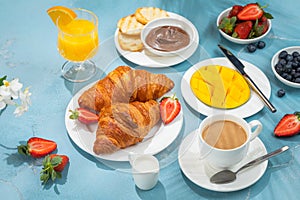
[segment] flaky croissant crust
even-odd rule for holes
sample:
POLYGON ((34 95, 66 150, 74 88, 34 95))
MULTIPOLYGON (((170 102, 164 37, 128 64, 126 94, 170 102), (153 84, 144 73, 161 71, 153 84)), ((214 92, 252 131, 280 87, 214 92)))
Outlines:
POLYGON ((154 100, 150 100, 144 103, 136 101, 129 104, 127 103, 117 103, 112 105, 108 107, 103 108, 101 112, 99 117, 98 128, 96 134, 96 138, 93 149, 96 154, 105 154, 112 153, 118 150, 135 144, 142 141, 152 128, 157 124, 160 119, 159 104, 154 100))
POLYGON ((169 91, 174 87, 174 82, 166 76, 162 74, 154 74, 149 72, 145 70, 134 70, 127 66, 120 66, 111 72, 104 78, 100 80, 94 85, 82 94, 79 98, 78 102, 80 107, 81 107, 98 112, 104 107, 120 102, 127 103, 135 101, 145 102, 149 100, 160 98, 164 94, 169 91))

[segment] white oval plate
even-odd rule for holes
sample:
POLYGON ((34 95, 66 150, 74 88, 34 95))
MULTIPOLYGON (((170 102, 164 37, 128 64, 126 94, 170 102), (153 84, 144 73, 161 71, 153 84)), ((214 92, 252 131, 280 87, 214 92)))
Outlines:
MULTIPOLYGON (((264 174, 267 168, 268 160, 256 166, 250 168, 237 174, 237 178, 234 182, 226 184, 214 184, 210 182, 210 176, 208 171, 205 166, 205 161, 200 159, 200 151, 199 149, 197 135, 196 136, 197 131, 195 130, 185 137, 181 144, 179 148, 178 155, 178 159, 180 167, 186 177, 194 183, 199 186, 206 189, 214 191, 223 192, 230 192, 240 190, 248 187, 252 185, 258 181, 264 174)), ((249 148, 247 155, 234 169, 237 169, 245 164, 258 157, 267 154, 266 148, 265 147, 261 140, 257 137, 250 143, 249 148)))
POLYGON ((183 17, 179 15, 174 13, 168 12, 169 16, 178 19, 182 20, 190 25, 195 33, 195 40, 189 48, 179 56, 159 56, 151 55, 144 50, 140 52, 136 52, 126 51, 121 48, 118 42, 118 35, 119 29, 115 30, 114 40, 116 48, 121 55, 129 61, 138 65, 146 67, 161 68, 172 66, 180 63, 184 61, 194 54, 197 48, 199 43, 199 36, 198 32, 196 28, 190 21, 183 17))
MULTIPOLYGON (((225 66, 234 69, 236 68, 232 64, 228 59, 224 57, 219 57, 221 58, 217 58, 207 59, 202 61, 189 68, 184 75, 181 82, 181 89, 182 95, 187 103, 195 110, 204 115, 208 116, 213 114, 224 113, 224 112, 237 115, 243 118, 245 118, 253 115, 260 111, 264 106, 264 104, 257 94, 251 90, 251 95, 248 101, 244 104, 236 108, 232 109, 220 109, 211 107, 203 103, 196 97, 191 89, 190 84, 190 80, 194 72, 196 72, 200 67, 210 65, 218 65, 225 66)), ((245 66, 245 71, 253 80, 263 93, 269 100, 271 93, 271 88, 269 80, 261 70, 252 64, 246 61, 240 60, 245 66)))
MULTIPOLYGON (((128 157, 129 153, 140 154, 149 154, 153 155, 159 153, 170 145, 177 137, 181 130, 183 122, 183 112, 181 111, 177 117, 168 125, 164 125, 161 121, 152 129, 148 135, 155 135, 152 137, 146 138, 141 142, 137 144, 118 151, 112 154, 106 154, 98 155, 93 152, 93 147, 96 136, 97 127, 97 123, 90 125, 85 125, 76 120, 69 119, 70 114, 69 110, 74 110, 79 107, 78 104, 78 99, 82 93, 96 83, 96 81, 86 86, 77 92, 74 96, 70 101, 66 109, 65 116, 65 123, 67 131, 72 141, 80 148, 87 153, 98 158, 111 161, 128 161, 128 157)), ((172 92, 170 92, 165 95, 166 96, 172 92)))

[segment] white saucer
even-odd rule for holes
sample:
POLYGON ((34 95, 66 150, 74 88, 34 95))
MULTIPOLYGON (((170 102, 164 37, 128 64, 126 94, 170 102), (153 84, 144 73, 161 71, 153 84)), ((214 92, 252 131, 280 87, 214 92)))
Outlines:
MULTIPOLYGON (((223 57, 215 58, 208 59, 201 61, 188 69, 185 73, 182 79, 181 84, 181 89, 182 95, 187 103, 195 110, 202 114, 208 116, 214 114, 227 112, 225 113, 234 114, 244 118, 251 116, 263 109, 265 105, 259 97, 255 92, 251 90, 251 95, 248 101, 244 104, 236 108, 232 109, 222 109, 214 108, 203 103, 195 96, 190 86, 190 80, 194 72, 196 72, 200 67, 210 65, 218 65, 225 66, 234 69, 236 68, 232 64, 227 58, 223 57)), ((243 60, 240 61, 245 65, 245 69, 246 73, 250 76, 257 85, 268 99, 270 98, 271 94, 271 88, 270 83, 268 79, 264 73, 257 67, 250 63, 243 60)))
MULTIPOLYGON (((206 174, 210 173, 206 169, 205 161, 199 159, 199 151, 198 140, 196 137, 196 130, 195 130, 185 137, 181 144, 179 148, 178 157, 179 164, 182 171, 188 179, 197 185, 203 188, 214 191, 223 192, 228 192, 240 190, 250 186, 258 181, 263 175, 267 169, 268 161, 266 161, 258 165, 251 168, 246 169, 238 173, 236 181, 226 184, 214 184, 209 181, 210 177, 206 174)), ((249 147, 249 151, 247 155, 235 168, 239 168, 244 164, 262 155, 267 154, 266 148, 260 139, 256 138, 250 143, 249 147)))
POLYGON ((162 68, 172 66, 180 63, 184 61, 194 54, 197 48, 199 43, 199 35, 197 30, 195 26, 187 19, 175 13, 168 12, 169 16, 175 18, 179 19, 187 23, 192 27, 194 32, 196 33, 195 36, 195 40, 189 48, 179 56, 161 56, 149 55, 151 54, 145 52, 144 50, 140 52, 132 52, 123 50, 120 46, 118 42, 118 35, 119 29, 115 30, 114 40, 116 48, 121 55, 128 60, 138 65, 146 67, 158 68, 162 68))

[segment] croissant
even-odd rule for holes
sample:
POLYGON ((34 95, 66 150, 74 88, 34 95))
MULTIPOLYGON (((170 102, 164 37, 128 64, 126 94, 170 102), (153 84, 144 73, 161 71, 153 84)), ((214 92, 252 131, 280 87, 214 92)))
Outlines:
POLYGON ((94 85, 83 93, 78 100, 79 106, 84 108, 98 112, 104 107, 116 103, 127 103, 137 101, 145 102, 152 99, 156 99, 162 96, 167 92, 171 90, 174 86, 174 82, 166 76, 162 74, 154 74, 149 72, 145 70, 134 70, 127 66, 119 66, 114 70, 109 73, 106 77, 100 80, 94 85))
POLYGON ((152 128, 157 124, 160 119, 159 104, 154 100, 150 100, 146 102, 140 102, 136 101, 131 103, 117 103, 112 105, 108 107, 103 108, 99 116, 98 128, 96 132, 96 139, 94 143, 93 151, 97 154, 108 154, 135 144, 142 141, 152 128))

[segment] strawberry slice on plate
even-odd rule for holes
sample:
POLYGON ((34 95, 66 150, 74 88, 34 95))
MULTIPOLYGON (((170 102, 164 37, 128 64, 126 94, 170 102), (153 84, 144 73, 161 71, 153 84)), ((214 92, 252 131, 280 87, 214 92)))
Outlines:
POLYGON ((254 3, 250 3, 243 7, 243 8, 237 15, 238 19, 241 20, 254 20, 258 19, 262 17, 264 13, 263 9, 258 5, 260 4, 254 3))
POLYGON ((179 113, 181 109, 181 105, 178 99, 177 99, 174 94, 172 97, 163 97, 160 102, 160 108, 161 118, 164 124, 168 124, 174 120, 179 113))
POLYGON ((274 130, 274 134, 279 137, 288 136, 292 136, 297 134, 300 133, 300 112, 296 112, 293 114, 288 114, 284 115, 277 125, 274 130))
POLYGON ((35 158, 38 158, 43 157, 49 154, 54 151, 57 147, 57 146, 56 142, 49 140, 37 137, 33 137, 28 140, 26 145, 20 145, 16 148, 18 148, 18 152, 23 155, 29 155, 35 158))
POLYGON ((40 174, 40 180, 41 180, 43 184, 47 183, 50 178, 53 182, 56 178, 60 178, 62 177, 61 173, 64 169, 66 165, 67 165, 69 161, 69 157, 65 155, 52 154, 47 156, 46 156, 43 161, 43 168, 40 174))
POLYGON ((69 117, 69 118, 74 120, 77 119, 82 123, 84 124, 88 124, 97 123, 99 119, 99 116, 96 114, 86 109, 82 108, 78 108, 74 111, 70 110, 71 114, 69 117))

